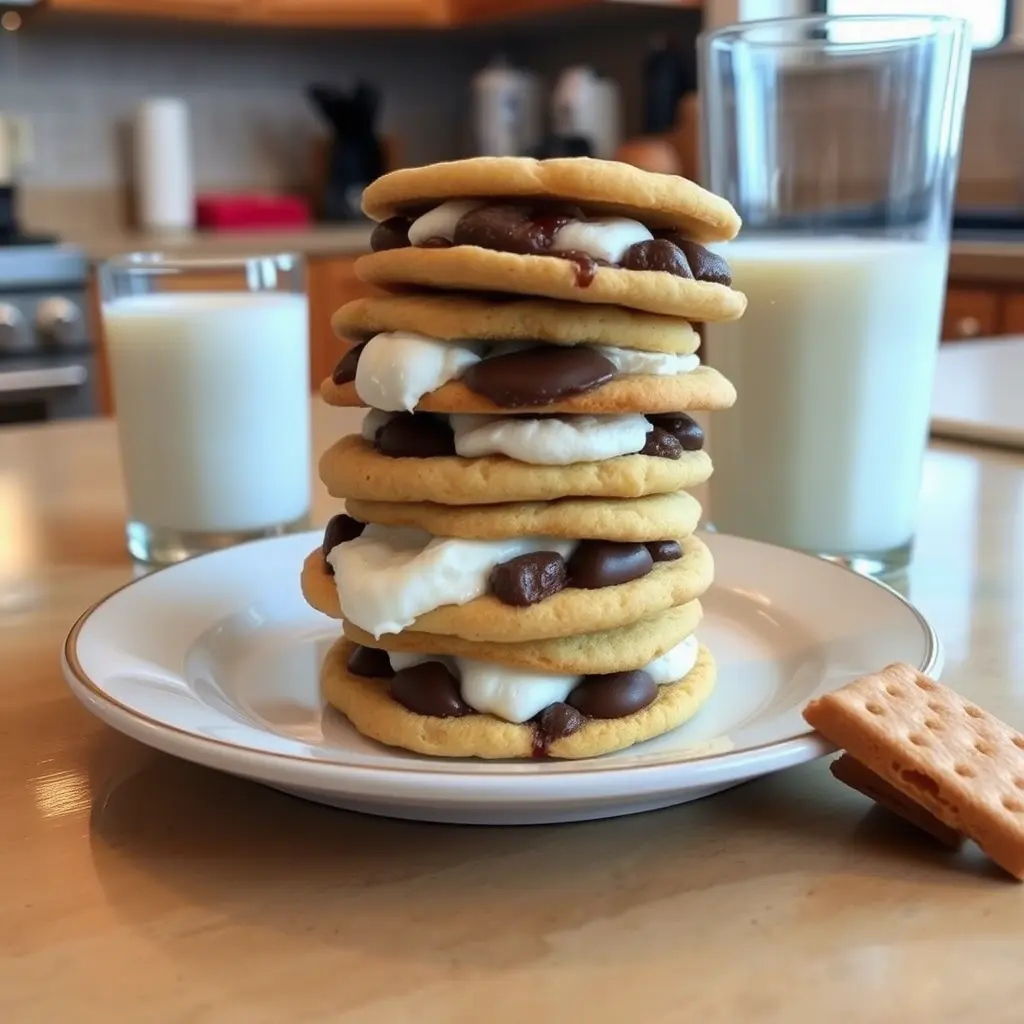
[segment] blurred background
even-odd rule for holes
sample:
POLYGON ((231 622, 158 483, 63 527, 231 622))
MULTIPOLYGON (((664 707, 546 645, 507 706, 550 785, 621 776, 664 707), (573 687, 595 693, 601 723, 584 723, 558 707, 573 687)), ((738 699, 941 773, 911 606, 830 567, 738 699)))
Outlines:
MULTIPOLYGON (((339 354, 328 323, 332 310, 364 291, 351 266, 368 245, 369 229, 358 212, 359 191, 377 174, 395 167, 479 154, 598 155, 699 179, 696 37, 703 26, 782 14, 927 11, 963 14, 973 20, 975 43, 944 331, 948 340, 1024 331, 1024 0, 902 0, 673 0, 52 0, 0 4, 0 424, 112 412, 92 271, 99 260, 130 250, 161 250, 189 255, 294 250, 308 257, 312 386, 330 371, 339 354), (19 388, 12 374, 44 372, 54 387, 19 388)), ((854 88, 839 104, 859 102, 854 88)))

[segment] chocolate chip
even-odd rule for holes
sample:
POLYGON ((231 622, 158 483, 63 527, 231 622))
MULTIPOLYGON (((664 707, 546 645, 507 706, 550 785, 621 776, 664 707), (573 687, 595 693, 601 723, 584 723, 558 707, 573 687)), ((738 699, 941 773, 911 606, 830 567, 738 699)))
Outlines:
POLYGON ((657 686, 651 676, 644 670, 632 670, 603 675, 588 676, 569 694, 568 703, 588 717, 599 719, 621 718, 639 711, 653 702, 657 695, 657 686))
POLYGON ((664 239, 655 239, 636 243, 629 247, 623 257, 621 267, 631 270, 665 272, 681 278, 691 279, 695 276, 683 251, 671 241, 664 239))
POLYGON ((528 207, 509 204, 490 204, 469 211, 460 218, 453 233, 453 240, 456 245, 471 245, 493 250, 523 254, 538 254, 550 249, 555 231, 567 218, 546 217, 539 221, 532 220, 528 207))
POLYGON ((591 391, 612 379, 616 372, 614 364, 594 349, 586 347, 567 347, 544 345, 483 359, 463 372, 461 380, 471 390, 486 397, 503 408, 546 405, 567 397, 591 391))
POLYGON ((441 236, 431 236, 420 243, 419 248, 436 249, 443 249, 452 247, 453 242, 441 236))
POLYGON ((348 672, 357 676, 372 678, 391 678, 394 674, 387 651, 356 645, 350 656, 347 665, 348 672))
POLYGON ((366 524, 343 513, 334 515, 327 523, 322 544, 322 550, 325 566, 330 575, 334 574, 334 567, 326 560, 331 551, 338 545, 359 537, 365 529, 366 524))
POLYGON ((643 544, 611 541, 588 540, 580 543, 568 562, 569 577, 572 586, 584 589, 595 589, 622 584, 642 577, 651 571, 653 564, 652 556, 643 544))
POLYGON ((703 448, 705 437, 704 432, 696 420, 683 412, 673 414, 651 414, 646 417, 655 427, 667 432, 676 438, 684 451, 695 451, 703 448))
POLYGON ((728 285, 732 283, 731 272, 725 259, 701 245, 683 236, 680 232, 668 231, 658 231, 658 239, 670 241, 683 252, 694 277, 698 280, 728 285))
POLYGON ((373 252, 409 247, 410 243, 408 233, 412 220, 406 217, 392 217, 376 225, 371 235, 370 246, 373 252))
POLYGON ((395 458, 424 458, 455 455, 454 433, 446 420, 427 414, 399 413, 378 429, 375 439, 376 448, 384 455, 395 458))
POLYGON ((639 454, 655 457, 674 459, 680 459, 683 449, 679 440, 669 432, 659 427, 653 427, 647 435, 645 444, 639 454))
POLYGON ((522 555, 495 566, 489 577, 490 588, 495 597, 504 604, 519 607, 523 607, 538 603, 568 586, 568 574, 565 561, 558 552, 541 551, 522 555))
POLYGON ((332 380, 334 384, 341 385, 355 380, 359 359, 366 344, 365 342, 355 346, 343 355, 332 373, 332 380))
POLYGON ((431 661, 398 671, 390 683, 390 696, 405 708, 417 714, 444 718, 459 717, 475 713, 462 699, 457 680, 442 662, 431 661))
POLYGON ((535 728, 540 735, 545 748, 554 740, 566 737, 578 731, 585 723, 585 717, 580 711, 566 703, 558 702, 544 709, 535 720, 535 728))
POLYGON ((674 540, 662 540, 660 541, 649 542, 645 545, 655 563, 678 560, 682 557, 682 549, 680 544, 674 540))

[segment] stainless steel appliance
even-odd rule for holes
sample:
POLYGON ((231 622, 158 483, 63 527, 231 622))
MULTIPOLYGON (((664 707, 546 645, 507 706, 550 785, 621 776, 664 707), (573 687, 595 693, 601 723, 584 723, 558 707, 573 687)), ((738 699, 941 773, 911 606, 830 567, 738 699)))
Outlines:
POLYGON ((84 254, 74 247, 0 231, 0 424, 37 422, 95 415, 94 354, 86 310, 88 267, 84 254))

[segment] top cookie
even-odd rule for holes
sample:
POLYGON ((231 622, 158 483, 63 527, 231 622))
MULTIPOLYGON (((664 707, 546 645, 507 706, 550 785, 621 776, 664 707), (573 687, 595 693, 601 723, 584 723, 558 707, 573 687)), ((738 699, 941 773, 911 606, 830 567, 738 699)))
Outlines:
POLYGON ((682 177, 649 172, 618 162, 584 158, 538 160, 513 157, 479 157, 398 170, 380 177, 365 189, 361 208, 371 218, 380 221, 450 199, 483 197, 557 199, 580 203, 601 214, 634 218, 653 227, 679 229, 696 241, 725 241, 736 237, 742 221, 730 203, 682 177))

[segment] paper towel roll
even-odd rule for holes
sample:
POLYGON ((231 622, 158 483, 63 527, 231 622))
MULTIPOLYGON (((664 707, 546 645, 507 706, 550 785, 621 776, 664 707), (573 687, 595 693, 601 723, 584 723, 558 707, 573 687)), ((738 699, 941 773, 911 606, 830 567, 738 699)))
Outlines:
POLYGON ((155 98, 144 101, 136 111, 134 140, 137 210, 137 220, 140 228, 156 230, 191 229, 195 221, 195 199, 192 166, 188 107, 182 100, 173 98, 155 98))

